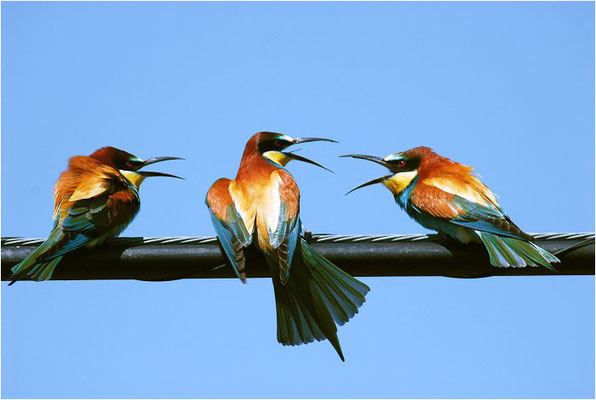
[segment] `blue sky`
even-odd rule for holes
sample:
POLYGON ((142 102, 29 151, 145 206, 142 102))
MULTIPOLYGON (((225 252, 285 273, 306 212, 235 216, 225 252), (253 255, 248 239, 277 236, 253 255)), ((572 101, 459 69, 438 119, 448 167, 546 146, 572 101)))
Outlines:
MULTIPOLYGON (((379 186, 344 195, 352 186, 379 175, 381 167, 335 156, 355 152, 383 155, 421 145, 476 168, 516 223, 529 232, 594 231, 594 4, 585 3, 2 3, 2 236, 43 237, 49 232, 53 207, 52 186, 70 156, 89 153, 104 145, 116 146, 142 157, 177 154, 188 161, 163 164, 161 170, 186 176, 186 181, 159 179, 145 182, 141 190, 143 208, 124 236, 213 235, 203 198, 214 179, 234 176, 246 140, 257 130, 274 130, 294 136, 324 136, 339 140, 342 144, 306 143, 301 153, 334 169, 334 175, 305 164, 289 166, 302 191, 302 221, 315 233, 408 233, 425 232, 396 207, 390 194, 379 186)), ((363 278, 373 288, 359 315, 338 331, 347 362, 342 364, 327 341, 288 349, 276 343, 273 289, 268 279, 251 279, 246 286, 235 280, 187 280, 163 283, 125 281, 20 283, 8 288, 2 283, 2 397, 594 397, 594 277, 508 277, 468 280, 441 278, 363 278)))

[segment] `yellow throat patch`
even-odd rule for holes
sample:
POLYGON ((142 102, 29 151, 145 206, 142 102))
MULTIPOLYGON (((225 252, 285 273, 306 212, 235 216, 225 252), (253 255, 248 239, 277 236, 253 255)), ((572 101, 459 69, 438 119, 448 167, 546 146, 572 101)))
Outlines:
POLYGON ((292 159, 292 158, 281 152, 277 151, 268 151, 264 153, 263 152, 262 156, 277 164, 285 167, 292 159))
POLYGON ((400 194, 412 181, 417 175, 417 171, 415 169, 414 171, 402 172, 398 173, 387 179, 382 182, 394 195, 400 194))
POLYGON ((120 170, 119 172, 135 186, 137 190, 139 189, 140 185, 143 181, 145 178, 145 176, 137 173, 133 171, 120 170))

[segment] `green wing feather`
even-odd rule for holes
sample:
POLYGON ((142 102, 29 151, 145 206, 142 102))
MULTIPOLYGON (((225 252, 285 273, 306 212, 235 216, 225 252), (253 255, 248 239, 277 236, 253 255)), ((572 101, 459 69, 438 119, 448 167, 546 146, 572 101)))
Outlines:
POLYGON ((246 279, 246 275, 244 271, 245 267, 245 263, 243 251, 244 247, 248 246, 252 240, 251 236, 247 231, 242 221, 235 208, 232 204, 228 209, 228 214, 233 217, 224 222, 216 216, 211 207, 209 209, 211 220, 224 253, 239 279, 244 283, 246 279))
MULTIPOLYGON (((540 265, 553 270, 551 263, 559 262, 558 258, 533 243, 533 238, 519 229, 498 205, 485 205, 470 201, 455 194, 451 200, 452 204, 464 212, 458 216, 450 219, 433 218, 427 226, 435 227, 439 231, 443 231, 446 221, 449 225, 448 230, 452 228, 451 224, 468 228, 474 231, 485 245, 489 254, 491 264, 500 267, 515 267, 536 266, 540 265)), ((412 206, 420 215, 427 215, 424 211, 412 206)), ((416 216, 415 219, 421 219, 416 216)))
POLYGON ((244 222, 241 216, 233 203, 228 204, 225 214, 225 219, 219 218, 215 213, 207 198, 205 202, 208 208, 212 222, 221 246, 225 255, 238 277, 242 282, 246 282, 245 263, 243 249, 251 244, 252 240, 252 235, 248 231, 244 222))
POLYGON ((288 206, 286 202, 281 201, 280 206, 279 217, 277 226, 275 232, 269 232, 270 242, 273 249, 277 250, 279 271, 279 276, 283 284, 288 280, 293 259, 300 234, 301 226, 299 216, 293 217, 287 215, 288 206))
POLYGON ((96 198, 82 200, 77 202, 70 208, 62 221, 56 218, 53 225, 54 227, 47 240, 25 259, 12 268, 11 285, 25 275, 31 279, 38 281, 50 279, 54 270, 64 255, 89 244, 98 244, 110 237, 117 236, 127 225, 123 224, 109 229, 109 213, 106 206, 108 199, 107 194, 96 198))
POLYGON ((523 240, 528 240, 532 238, 520 230, 501 209, 472 202, 462 197, 455 195, 452 201, 454 205, 464 210, 463 214, 449 221, 455 224, 464 226, 472 229, 518 239, 523 240))

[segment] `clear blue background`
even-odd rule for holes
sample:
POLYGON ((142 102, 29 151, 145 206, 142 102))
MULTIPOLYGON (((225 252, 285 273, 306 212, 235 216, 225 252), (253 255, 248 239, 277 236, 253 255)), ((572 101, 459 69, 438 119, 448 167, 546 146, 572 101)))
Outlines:
MULTIPOLYGON (((380 186, 343 196, 348 189, 383 172, 379 166, 335 157, 348 151, 384 155, 423 144, 478 170, 516 222, 528 232, 594 231, 594 5, 590 3, 259 3, 58 3, 2 3, 2 236, 43 237, 51 227, 53 184, 70 156, 89 153, 105 144, 120 147, 141 157, 178 154, 188 161, 160 164, 162 170, 183 175, 187 181, 153 179, 142 186, 143 209, 124 236, 213 235, 203 198, 214 179, 235 174, 245 141, 257 130, 274 130, 294 136, 326 136, 341 140, 341 144, 304 144, 302 153, 336 170, 334 175, 305 164, 289 165, 302 191, 303 220, 312 231, 339 233, 413 233, 425 231, 398 209, 389 193, 380 186)), ((246 286, 235 280, 187 280, 163 283, 125 281, 20 283, 2 290, 2 397, 594 397, 594 277, 561 277, 520 277, 462 280, 443 278, 390 278, 362 279, 373 288, 358 316, 338 331, 347 360, 342 364, 327 341, 288 349, 276 343, 273 289, 268 279, 251 279, 246 286)))

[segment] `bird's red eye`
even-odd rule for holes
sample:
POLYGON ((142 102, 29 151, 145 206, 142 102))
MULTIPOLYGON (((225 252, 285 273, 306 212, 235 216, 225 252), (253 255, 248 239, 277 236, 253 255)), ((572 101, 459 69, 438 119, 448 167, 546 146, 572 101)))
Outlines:
POLYGON ((400 160, 397 165, 399 167, 404 167, 406 164, 405 160, 400 160))
POLYGON ((134 166, 132 162, 128 161, 127 160, 126 166, 130 169, 132 169, 134 166))

